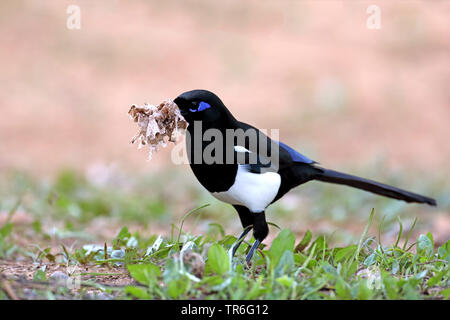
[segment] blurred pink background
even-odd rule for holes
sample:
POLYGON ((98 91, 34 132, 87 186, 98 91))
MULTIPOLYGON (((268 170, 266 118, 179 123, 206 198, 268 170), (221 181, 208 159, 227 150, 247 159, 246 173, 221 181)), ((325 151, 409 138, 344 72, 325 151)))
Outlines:
POLYGON ((157 103, 191 89, 200 88, 214 90, 239 119, 262 128, 281 128, 280 137, 301 152, 329 167, 369 166, 382 160, 392 169, 410 168, 424 172, 439 172, 448 176, 450 169, 450 128, 450 1, 376 1, 381 10, 381 30, 367 29, 367 8, 373 1, 182 1, 98 1, 25 0, 0 2, 0 38, 2 42, 0 53, 0 168, 20 168, 39 174, 50 174, 63 167, 85 168, 95 162, 112 163, 149 172, 162 165, 172 165, 168 160, 171 147, 156 154, 151 162, 146 162, 147 155, 128 142, 137 129, 126 115, 130 104, 157 103), (66 27, 67 6, 77 4, 81 10, 81 30, 71 30, 66 27))

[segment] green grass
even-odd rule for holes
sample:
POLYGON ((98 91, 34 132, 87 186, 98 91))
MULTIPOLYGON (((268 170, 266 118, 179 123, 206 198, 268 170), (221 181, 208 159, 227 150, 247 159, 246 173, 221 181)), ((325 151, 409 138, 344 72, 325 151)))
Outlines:
MULTIPOLYGON (((367 195, 344 190, 340 195, 329 194, 328 186, 319 191, 314 185, 308 192, 308 198, 322 199, 314 209, 326 216, 319 217, 336 223, 363 222, 366 226, 358 236, 338 237, 336 233, 322 233, 307 230, 301 233, 277 227, 289 225, 294 209, 280 204, 273 209, 281 218, 269 227, 276 238, 268 245, 261 245, 249 266, 244 261, 253 240, 248 238, 231 260, 230 249, 236 240, 235 236, 227 234, 230 225, 224 225, 223 220, 236 218, 228 207, 215 202, 195 208, 182 216, 171 214, 180 207, 186 207, 186 195, 196 203, 212 200, 201 191, 181 182, 177 189, 172 188, 169 193, 164 189, 149 190, 149 186, 168 179, 165 175, 133 181, 132 186, 117 185, 99 186, 73 171, 64 171, 52 182, 42 182, 17 173, 11 175, 8 183, 0 186, 2 198, 1 206, 6 218, 0 226, 0 268, 6 270, 0 278, 0 298, 51 299, 448 299, 450 295, 449 282, 450 240, 436 246, 431 232, 414 232, 421 223, 416 221, 408 223, 417 211, 401 206, 392 208, 382 199, 373 202, 375 209, 367 208, 367 195), (98 222, 100 218, 106 218, 109 226, 116 228, 115 234, 102 238, 85 230, 98 222), (143 231, 131 231, 137 225, 152 225, 153 221, 166 225, 164 234, 149 234, 143 231), (345 202, 343 220, 333 218, 332 199, 337 207, 338 202, 345 202), (397 230, 394 241, 383 245, 383 232, 397 230), (29 212, 32 221, 17 222, 14 218, 20 212, 29 212), (205 220, 208 225, 200 234, 192 233, 193 227, 205 220), (62 280, 56 276, 55 270, 63 274, 62 280), (22 268, 33 273, 26 276, 22 268), (360 215, 348 213, 355 211, 360 215)), ((304 224, 315 222, 313 217, 304 224)))
POLYGON ((283 229, 277 236, 270 247, 259 251, 250 267, 244 263, 245 252, 250 246, 244 246, 239 250, 236 258, 230 259, 229 251, 236 238, 227 236, 217 240, 207 237, 185 235, 185 240, 182 246, 169 239, 162 242, 158 250, 147 256, 137 250, 133 260, 123 260, 131 274, 142 286, 130 286, 125 289, 129 296, 157 299, 328 299, 415 299, 437 297, 449 297, 448 283, 450 254, 450 240, 435 251, 431 234, 419 236, 413 244, 407 247, 396 245, 386 247, 378 243, 371 237, 367 238, 363 235, 359 244, 340 248, 328 246, 326 237, 320 236, 313 240, 309 235, 296 246, 294 234, 289 229, 283 229), (200 279, 190 271, 199 267, 192 265, 182 257, 182 252, 192 252, 200 257, 204 263, 204 273, 200 279))
MULTIPOLYGON (((78 266, 81 271, 85 265, 106 266, 115 271, 79 273, 79 275, 97 278, 104 276, 119 275, 129 272, 135 283, 130 285, 112 287, 85 280, 81 283, 83 288, 90 287, 109 294, 116 299, 399 299, 448 298, 450 293, 448 285, 450 254, 450 240, 435 250, 431 233, 421 235, 411 244, 397 242, 390 246, 384 246, 371 237, 366 237, 367 228, 358 243, 343 247, 329 247, 326 236, 313 237, 309 231, 296 245, 294 233, 288 229, 281 230, 270 246, 258 251, 249 267, 245 263, 245 254, 251 243, 244 243, 233 260, 230 256, 229 251, 236 238, 230 235, 215 237, 178 232, 177 237, 165 238, 154 236, 143 238, 138 233, 132 234, 124 226, 109 246, 94 248, 87 247, 68 249, 62 246, 57 254, 51 254, 49 248, 41 250, 35 260, 69 266, 78 266)), ((45 268, 35 271, 33 282, 47 284, 46 288, 40 291, 41 297, 58 298, 83 298, 84 290, 74 293, 63 286, 53 287, 47 280, 45 268)), ((13 229, 9 223, 0 230, 2 249, 8 251, 7 238, 13 229)))

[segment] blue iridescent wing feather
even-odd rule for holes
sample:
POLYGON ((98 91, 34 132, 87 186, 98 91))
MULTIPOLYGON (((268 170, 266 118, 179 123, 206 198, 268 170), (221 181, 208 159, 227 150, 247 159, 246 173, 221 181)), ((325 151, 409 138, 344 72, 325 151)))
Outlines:
POLYGON ((280 146, 281 147, 288 152, 294 162, 298 162, 302 163, 311 164, 316 163, 316 162, 301 154, 292 148, 283 143, 279 141, 278 142, 280 146))

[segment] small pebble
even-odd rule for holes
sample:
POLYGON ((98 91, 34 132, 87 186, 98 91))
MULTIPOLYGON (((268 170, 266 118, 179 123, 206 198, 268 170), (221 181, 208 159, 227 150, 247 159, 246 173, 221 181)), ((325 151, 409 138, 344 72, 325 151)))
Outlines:
POLYGON ((82 298, 86 300, 109 300, 113 299, 113 296, 109 294, 101 292, 97 293, 91 292, 89 292, 84 295, 83 296, 82 298))
MULTIPOLYGON (((125 255, 125 251, 123 250, 113 250, 111 254, 111 258, 116 259, 120 259, 124 257, 125 255)), ((121 266, 125 263, 121 262, 115 262, 114 265, 117 266, 121 266)))
POLYGON ((67 274, 61 271, 55 271, 50 275, 50 279, 58 282, 62 282, 66 281, 69 277, 67 274))
POLYGON ((125 255, 125 254, 124 250, 113 250, 111 254, 111 258, 115 259, 119 259, 124 257, 125 255))
POLYGON ((69 277, 68 275, 61 271, 54 271, 50 276, 50 280, 52 280, 59 283, 65 283, 69 277))

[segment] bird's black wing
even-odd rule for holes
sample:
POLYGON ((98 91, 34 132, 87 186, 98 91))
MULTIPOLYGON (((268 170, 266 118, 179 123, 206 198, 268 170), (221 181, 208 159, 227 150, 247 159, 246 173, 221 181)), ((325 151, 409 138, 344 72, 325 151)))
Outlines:
POLYGON ((280 146, 280 148, 282 148, 288 152, 291 157, 292 161, 298 163, 313 164, 317 163, 317 162, 301 154, 292 148, 285 144, 280 141, 278 141, 278 143, 280 146))
POLYGON ((277 169, 269 159, 265 157, 262 157, 250 151, 244 147, 240 146, 236 146, 234 150, 234 159, 236 163, 244 168, 248 171, 254 173, 260 174, 266 172, 277 172, 277 169))
POLYGON ((256 128, 248 124, 242 122, 238 122, 238 128, 243 130, 245 137, 240 139, 235 139, 235 145, 241 146, 251 152, 256 154, 263 164, 271 163, 270 167, 274 169, 270 171, 278 171, 281 169, 292 166, 296 163, 315 164, 316 162, 301 154, 287 145, 281 142, 272 139, 256 128), (253 136, 247 133, 251 131, 256 132, 256 143, 249 138, 253 136), (261 150, 260 146, 265 146, 265 150, 261 150))

